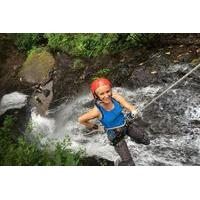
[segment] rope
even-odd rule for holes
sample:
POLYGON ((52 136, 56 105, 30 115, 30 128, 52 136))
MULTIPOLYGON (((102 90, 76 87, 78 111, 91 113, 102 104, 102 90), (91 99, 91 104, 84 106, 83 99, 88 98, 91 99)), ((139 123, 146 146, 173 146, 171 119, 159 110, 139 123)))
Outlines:
POLYGON ((169 87, 165 90, 159 95, 153 99, 148 103, 141 109, 139 110, 141 111, 145 109, 153 103, 159 98, 167 92, 176 85, 188 76, 193 72, 199 68, 200 66, 200 64, 199 64, 195 67, 194 67, 191 71, 184 75, 184 76, 174 83, 169 87))
POLYGON ((103 132, 105 131, 101 130, 96 129, 98 130, 93 130, 87 133, 83 134, 83 136, 88 136, 93 134, 97 132, 105 133, 103 132))

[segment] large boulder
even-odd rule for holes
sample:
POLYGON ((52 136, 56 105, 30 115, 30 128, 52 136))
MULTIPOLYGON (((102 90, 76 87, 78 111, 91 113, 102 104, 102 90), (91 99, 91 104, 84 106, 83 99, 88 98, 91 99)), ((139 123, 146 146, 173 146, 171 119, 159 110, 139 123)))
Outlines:
POLYGON ((34 84, 42 82, 47 79, 48 79, 49 75, 49 72, 53 69, 55 65, 55 61, 53 56, 44 48, 38 48, 30 53, 23 65, 18 75, 19 75, 20 79, 31 84, 34 84))

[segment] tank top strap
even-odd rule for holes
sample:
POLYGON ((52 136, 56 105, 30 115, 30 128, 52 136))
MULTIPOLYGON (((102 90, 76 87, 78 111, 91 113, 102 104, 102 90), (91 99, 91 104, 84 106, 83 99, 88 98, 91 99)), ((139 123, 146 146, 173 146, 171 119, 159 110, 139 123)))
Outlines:
POLYGON ((114 107, 115 106, 118 104, 120 107, 121 105, 116 99, 112 98, 112 102, 114 103, 114 107))

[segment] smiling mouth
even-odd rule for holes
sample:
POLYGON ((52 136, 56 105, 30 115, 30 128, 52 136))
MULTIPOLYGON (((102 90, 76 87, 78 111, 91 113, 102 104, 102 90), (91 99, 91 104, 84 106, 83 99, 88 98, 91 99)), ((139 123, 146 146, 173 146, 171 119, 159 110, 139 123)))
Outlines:
POLYGON ((109 98, 105 98, 106 101, 110 100, 109 101, 111 100, 110 96, 109 98))

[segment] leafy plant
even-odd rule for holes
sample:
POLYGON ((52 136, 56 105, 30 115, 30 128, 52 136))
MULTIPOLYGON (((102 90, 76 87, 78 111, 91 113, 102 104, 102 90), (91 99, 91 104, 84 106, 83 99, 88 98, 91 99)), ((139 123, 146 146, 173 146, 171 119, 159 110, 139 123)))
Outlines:
POLYGON ((104 77, 105 76, 106 77, 111 71, 111 69, 107 68, 104 68, 100 69, 97 73, 93 74, 95 75, 93 76, 91 81, 92 81, 99 77, 104 77))
POLYGON ((13 34, 8 34, 8 37, 12 39, 19 50, 21 50, 28 51, 34 47, 38 46, 39 44, 40 43, 44 41, 44 38, 42 33, 17 33, 13 34))
POLYGON ((71 54, 69 55, 82 56, 91 57, 99 55, 108 53, 112 46, 112 45, 118 38, 117 34, 107 34, 93 33, 95 34, 87 33, 63 34, 59 34, 51 33, 49 34, 45 34, 45 36, 48 40, 48 45, 51 49, 55 50, 59 50, 66 53, 71 54))
POLYGON ((44 33, 46 34, 38 33, 19 33, 15 34, 8 34, 9 38, 13 39, 14 42, 18 48, 18 49, 23 50, 27 52, 36 47, 47 45, 51 50, 56 51, 60 51, 68 54, 74 56, 94 57, 97 56, 110 53, 110 54, 117 53, 127 48, 135 46, 148 45, 155 39, 158 34, 134 33, 44 33))
POLYGON ((155 38, 158 34, 152 33, 130 33, 127 38, 127 41, 131 42, 129 43, 135 46, 143 46, 147 45, 146 46, 150 44, 155 38))
POLYGON ((18 137, 14 137, 15 134, 13 130, 14 129, 15 119, 11 116, 7 116, 4 121, 2 127, 0 127, 0 165, 32 165, 30 166, 37 165, 81 165, 82 160, 85 153, 82 149, 77 152, 73 152, 70 148, 70 140, 66 139, 61 142, 55 143, 55 150, 50 146, 53 144, 48 143, 38 146, 38 142, 28 142, 23 135, 18 137))

